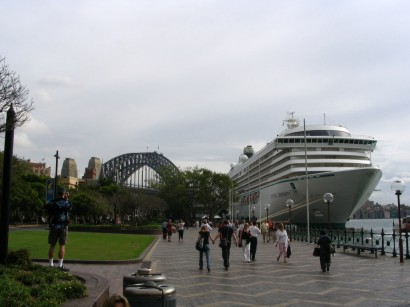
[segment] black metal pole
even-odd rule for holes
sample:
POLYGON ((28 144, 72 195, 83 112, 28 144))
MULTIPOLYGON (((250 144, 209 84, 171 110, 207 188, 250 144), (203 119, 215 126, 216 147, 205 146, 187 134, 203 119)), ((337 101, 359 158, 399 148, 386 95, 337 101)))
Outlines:
POLYGON ((11 170, 13 154, 14 132, 15 116, 15 112, 12 104, 7 113, 6 126, 4 151, 3 172, 2 200, 1 207, 0 232, 0 263, 5 264, 7 263, 8 251, 8 243, 9 221, 9 208, 10 204, 11 184, 11 170))
POLYGON ((400 191, 396 191, 396 193, 398 200, 398 209, 399 227, 399 249, 400 263, 403 263, 403 242, 401 233, 402 231, 401 226, 401 216, 400 201, 400 197, 401 193, 400 191))
POLYGON ((289 204, 289 225, 290 237, 290 241, 292 241, 292 230, 291 215, 291 207, 289 204))
POLYGON ((330 203, 328 200, 327 204, 328 208, 328 231, 329 237, 331 233, 330 222, 330 203))
POLYGON ((57 179, 58 163, 58 159, 60 158, 58 152, 58 150, 57 150, 55 155, 54 156, 56 159, 55 175, 54 182, 54 192, 53 199, 56 199, 57 193, 57 179))

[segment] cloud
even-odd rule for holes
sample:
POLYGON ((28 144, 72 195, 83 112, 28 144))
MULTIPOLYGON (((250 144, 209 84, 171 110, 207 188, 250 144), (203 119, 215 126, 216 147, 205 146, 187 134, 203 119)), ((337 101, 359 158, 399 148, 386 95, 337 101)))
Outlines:
MULTIPOLYGON (((355 134, 375 136, 379 147, 371 154, 373 163, 382 169, 381 191, 373 193, 372 198, 383 202, 392 201, 387 181, 396 176, 408 179, 409 149, 405 135, 410 117, 408 110, 408 81, 410 77, 410 44, 408 11, 410 3, 403 1, 347 1, 339 2, 317 1, 276 2, 266 1, 177 1, 165 2, 139 1, 41 1, 11 2, 2 11, 0 40, 8 63, 21 77, 33 96, 36 108, 32 115, 33 119, 26 127, 16 130, 16 153, 34 160, 45 157, 48 165, 56 165, 53 156, 58 149, 61 156, 76 159, 80 175, 92 156, 100 157, 105 161, 128 152, 142 152, 158 148, 177 165, 184 167, 203 165, 213 170, 228 171, 230 162, 236 162, 244 146, 252 145, 257 151, 283 130, 282 121, 288 111, 295 111, 297 116, 308 124, 325 122, 344 125, 355 134)), ((403 201, 410 202, 404 192, 403 201)))

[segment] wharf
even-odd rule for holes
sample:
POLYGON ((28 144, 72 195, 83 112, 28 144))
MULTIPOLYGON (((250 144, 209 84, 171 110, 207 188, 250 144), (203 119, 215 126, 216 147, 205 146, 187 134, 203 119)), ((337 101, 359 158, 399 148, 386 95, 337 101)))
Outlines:
MULTIPOLYGON (((403 264, 399 264, 399 258, 388 255, 376 257, 366 251, 358 255, 354 252, 343 252, 343 248, 338 248, 329 272, 321 272, 319 258, 311 256, 315 245, 292 241, 292 254, 287 264, 276 260, 278 252, 272 243, 263 243, 260 236, 255 261, 250 263, 243 263, 242 249, 232 246, 229 271, 224 271, 220 248, 216 244, 211 246, 211 272, 198 270, 198 253, 193 246, 199 229, 190 228, 185 231, 183 242, 178 242, 178 234, 174 234, 170 243, 160 237, 144 257, 140 263, 90 264, 67 263, 73 273, 79 272, 102 277, 109 281, 109 294, 122 293, 122 277, 135 272, 144 264, 151 263, 152 273, 164 273, 167 279, 165 283, 176 288, 176 302, 178 307, 193 306, 209 307, 234 306, 410 306, 410 259, 405 259, 403 264)), ((89 306, 77 302, 76 306, 89 306)), ((217 233, 214 229, 212 233, 213 238, 217 233)), ((68 243, 67 254, 70 247, 68 243)))

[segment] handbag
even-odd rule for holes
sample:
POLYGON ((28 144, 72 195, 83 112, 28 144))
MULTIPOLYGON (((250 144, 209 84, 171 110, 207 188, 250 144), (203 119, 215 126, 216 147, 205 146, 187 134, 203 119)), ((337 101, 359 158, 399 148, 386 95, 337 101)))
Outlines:
POLYGON ((317 257, 320 256, 320 248, 319 247, 315 247, 313 251, 313 256, 317 257))
POLYGON ((196 250, 201 251, 203 251, 203 241, 202 239, 197 241, 196 240, 195 246, 196 250))
POLYGON ((329 252, 333 254, 336 252, 335 249, 334 245, 331 243, 329 243, 329 252))
POLYGON ((290 243, 287 247, 287 258, 291 258, 290 257, 292 253, 290 243))

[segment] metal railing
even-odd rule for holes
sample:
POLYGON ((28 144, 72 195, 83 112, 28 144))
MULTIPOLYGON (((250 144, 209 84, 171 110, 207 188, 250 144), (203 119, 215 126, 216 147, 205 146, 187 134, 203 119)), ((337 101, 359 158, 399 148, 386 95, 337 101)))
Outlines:
MULTIPOLYGON (((342 243, 347 244, 351 244, 362 245, 371 247, 380 248, 380 254, 383 255, 390 254, 394 257, 399 256, 399 233, 394 228, 391 233, 384 232, 383 228, 380 232, 375 232, 371 229, 369 230, 359 229, 349 229, 345 228, 343 229, 334 229, 330 235, 333 242, 334 242, 338 248, 342 243)), ((292 240, 304 242, 308 242, 308 237, 307 228, 297 227, 293 227, 293 225, 291 230, 287 224, 287 231, 292 240)), ((402 232, 403 248, 403 254, 406 259, 410 259, 409 244, 409 234, 407 230, 402 232)), ((320 231, 326 229, 310 228, 310 243, 316 243, 320 235, 320 231)))

